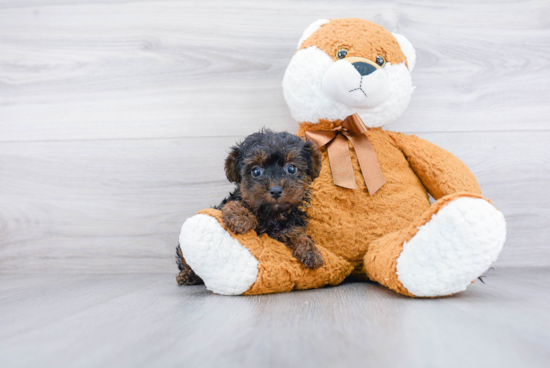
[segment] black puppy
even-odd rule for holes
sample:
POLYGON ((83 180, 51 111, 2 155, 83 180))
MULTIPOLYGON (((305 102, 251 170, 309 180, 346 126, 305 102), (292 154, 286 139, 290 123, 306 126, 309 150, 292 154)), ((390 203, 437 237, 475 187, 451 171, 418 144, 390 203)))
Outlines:
POLYGON ((312 142, 303 140, 287 132, 275 133, 269 130, 264 130, 249 136, 241 143, 233 147, 225 164, 226 177, 238 186, 217 208, 222 210, 224 224, 236 233, 243 233, 253 229, 259 234, 266 233, 271 237, 282 242, 292 249, 294 254, 307 268, 317 268, 324 264, 321 254, 305 231, 307 220, 304 210, 308 202, 309 187, 311 183, 319 174, 321 167, 321 156, 312 142))
MULTIPOLYGON (((234 233, 244 233, 254 229, 258 234, 264 233, 288 246, 293 252, 294 256, 308 268, 318 268, 324 264, 321 254, 310 237, 306 234, 305 227, 307 223, 305 208, 309 202, 309 188, 312 181, 319 175, 321 168, 321 156, 314 144, 310 141, 304 141, 294 135, 285 132, 277 133, 266 129, 248 136, 245 140, 233 147, 225 163, 225 170, 228 180, 236 184, 236 189, 215 208, 222 210, 223 223, 234 233)), ((194 284, 202 282, 186 264, 179 249, 176 258, 181 271, 177 281, 181 284, 194 284)))

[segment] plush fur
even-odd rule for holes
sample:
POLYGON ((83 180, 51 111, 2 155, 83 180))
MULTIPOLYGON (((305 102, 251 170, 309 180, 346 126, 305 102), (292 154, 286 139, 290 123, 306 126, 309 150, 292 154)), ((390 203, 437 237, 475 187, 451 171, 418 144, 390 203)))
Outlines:
POLYGON ((257 234, 267 234, 272 238, 280 241, 293 250, 293 254, 308 268, 318 268, 324 264, 320 253, 304 229, 307 223, 306 207, 309 202, 309 185, 319 174, 321 167, 321 156, 311 141, 303 141, 296 136, 285 132, 277 133, 267 129, 247 137, 244 141, 233 147, 225 163, 226 177, 236 185, 236 189, 216 208, 222 211, 224 224, 236 233, 244 233, 254 229, 257 234), (258 176, 254 176, 254 170, 258 170, 258 176))
MULTIPOLYGON (((307 131, 336 129, 349 114, 358 113, 369 128, 365 134, 372 144, 386 183, 371 196, 366 187, 354 149, 350 145, 351 161, 358 187, 354 190, 334 186, 327 148, 321 147, 322 168, 318 178, 311 185, 310 205, 307 210, 308 220, 307 231, 323 256, 325 264, 317 269, 298 268, 291 253, 281 251, 279 242, 269 241, 264 237, 239 234, 229 230, 229 234, 258 261, 258 275, 243 294, 258 294, 333 285, 350 275, 375 281, 403 295, 423 297, 444 296, 463 290, 487 269, 497 257, 505 241, 506 227, 503 215, 484 197, 474 176, 463 162, 450 153, 418 137, 384 130, 380 128, 396 119, 405 109, 412 93, 411 72, 416 62, 415 50, 405 37, 391 33, 378 25, 361 19, 350 18, 315 22, 305 33, 284 77, 283 86, 284 94, 292 114, 299 122, 298 136, 303 137, 307 131), (366 74, 355 64, 358 60, 372 66, 366 74), (373 85, 390 90, 375 96, 377 89, 373 85), (364 94, 357 94, 353 84, 361 85, 364 94), (379 57, 384 57, 385 64, 374 66, 379 57), (429 193, 437 201, 430 205, 429 193), (347 53, 337 53, 344 48, 347 53)), ((179 238, 207 236, 200 231, 188 228, 179 238)), ((200 213, 221 222, 222 212, 208 209, 200 213)), ((228 262, 237 265, 239 260, 231 258, 228 262)), ((239 290, 244 289, 244 284, 239 284, 239 290)))
MULTIPOLYGON (((206 209, 186 220, 182 226, 179 241, 182 255, 185 257, 185 261, 204 282, 207 288, 219 294, 228 295, 237 295, 245 293, 261 276, 260 269, 264 266, 260 264, 258 255, 241 245, 243 239, 258 238, 253 232, 237 235, 242 239, 238 241, 228 228, 224 226, 220 211, 212 209, 206 209)), ((255 245, 261 241, 251 242, 255 245)), ((281 244, 283 248, 288 248, 281 244)))
MULTIPOLYGON (((308 268, 318 268, 324 264, 321 254, 306 231, 307 219, 306 208, 309 202, 309 189, 312 182, 319 174, 321 167, 321 155, 312 142, 302 140, 296 136, 285 132, 278 133, 265 129, 260 132, 251 135, 232 148, 225 162, 225 170, 227 178, 236 185, 235 190, 215 208, 222 211, 223 222, 233 233, 242 234, 254 230, 258 235, 265 234, 287 245, 293 252, 294 256, 308 268)), ((179 249, 176 256, 180 270, 177 283, 184 284, 200 283, 200 279, 186 263, 179 249)))
POLYGON ((381 127, 396 120, 408 106, 413 89, 410 73, 415 64, 416 55, 413 47, 405 37, 388 31, 376 24, 355 19, 340 19, 327 22, 316 22, 304 32, 304 37, 310 34, 300 45, 298 50, 291 60, 283 79, 283 93, 293 118, 299 122, 317 123, 323 120, 333 121, 344 120, 347 116, 358 113, 368 127, 381 127), (347 57, 364 57, 374 61, 377 56, 383 56, 387 64, 371 76, 362 77, 353 70, 350 63, 338 59, 336 55, 339 49, 346 49, 348 53, 347 57), (357 90, 353 93, 358 100, 352 105, 346 104, 344 99, 332 99, 328 95, 346 94, 360 86, 363 81, 362 87, 370 88, 371 96, 362 99, 361 91, 357 90), (377 90, 388 90, 388 99, 379 100, 377 90), (341 84, 342 90, 334 90, 332 80, 341 84), (346 66, 350 73, 345 75, 334 69, 344 69, 346 66), (376 78, 376 83, 369 83, 368 78, 376 78), (317 28, 315 32, 309 33, 313 28, 317 28))

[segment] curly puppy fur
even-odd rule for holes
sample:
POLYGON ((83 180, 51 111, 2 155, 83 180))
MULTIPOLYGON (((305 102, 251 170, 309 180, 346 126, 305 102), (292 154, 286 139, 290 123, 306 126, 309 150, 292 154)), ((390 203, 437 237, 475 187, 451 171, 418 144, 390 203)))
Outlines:
POLYGON ((178 285, 182 286, 183 285, 198 285, 204 283, 202 279, 197 275, 195 273, 191 268, 186 262, 181 251, 179 243, 176 249, 176 257, 175 255, 177 266, 180 271, 176 278, 178 285))
MULTIPOLYGON (((233 233, 244 233, 254 229, 259 235, 264 233, 288 246, 293 252, 294 256, 308 268, 318 268, 324 264, 321 254, 305 230, 307 219, 305 208, 309 203, 310 184, 319 175, 321 168, 321 155, 313 143, 286 132, 278 133, 265 129, 247 137, 232 148, 225 162, 225 172, 229 181, 236 184, 236 189, 215 208, 221 210, 224 223, 233 233)), ((198 278, 186 263, 178 249, 179 264, 184 264, 178 277, 185 284, 198 278)))
POLYGON ((235 233, 243 233, 254 229, 259 235, 264 233, 288 246, 293 252, 294 256, 308 268, 318 268, 324 264, 321 254, 310 237, 306 234, 305 227, 307 223, 305 208, 309 202, 309 190, 311 182, 318 176, 321 168, 321 156, 312 142, 302 140, 296 136, 286 132, 276 133, 269 130, 264 130, 249 136, 241 143, 233 147, 225 163, 226 176, 232 182, 236 184, 236 188, 217 208, 221 210, 224 223, 235 233))

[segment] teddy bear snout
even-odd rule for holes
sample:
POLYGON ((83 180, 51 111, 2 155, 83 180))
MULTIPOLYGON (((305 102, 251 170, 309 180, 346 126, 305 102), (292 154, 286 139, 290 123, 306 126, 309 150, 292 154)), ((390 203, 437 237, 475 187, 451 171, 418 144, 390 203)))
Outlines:
POLYGON ((327 69, 323 78, 322 86, 322 90, 327 97, 332 100, 343 104, 349 107, 362 108, 373 108, 386 101, 389 96, 389 80, 386 72, 364 58, 353 57, 340 60, 335 62, 327 69))

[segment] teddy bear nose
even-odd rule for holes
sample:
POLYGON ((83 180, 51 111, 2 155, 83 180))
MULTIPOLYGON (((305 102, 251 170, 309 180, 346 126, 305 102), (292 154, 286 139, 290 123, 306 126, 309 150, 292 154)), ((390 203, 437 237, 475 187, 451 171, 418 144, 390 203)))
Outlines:
POLYGON ((283 191, 283 189, 279 186, 274 186, 276 187, 271 187, 269 191, 270 195, 275 199, 277 199, 282 195, 283 191))
POLYGON ((358 72, 359 72, 361 76, 364 76, 368 75, 377 70, 377 68, 370 64, 363 62, 357 62, 351 63, 358 72))

